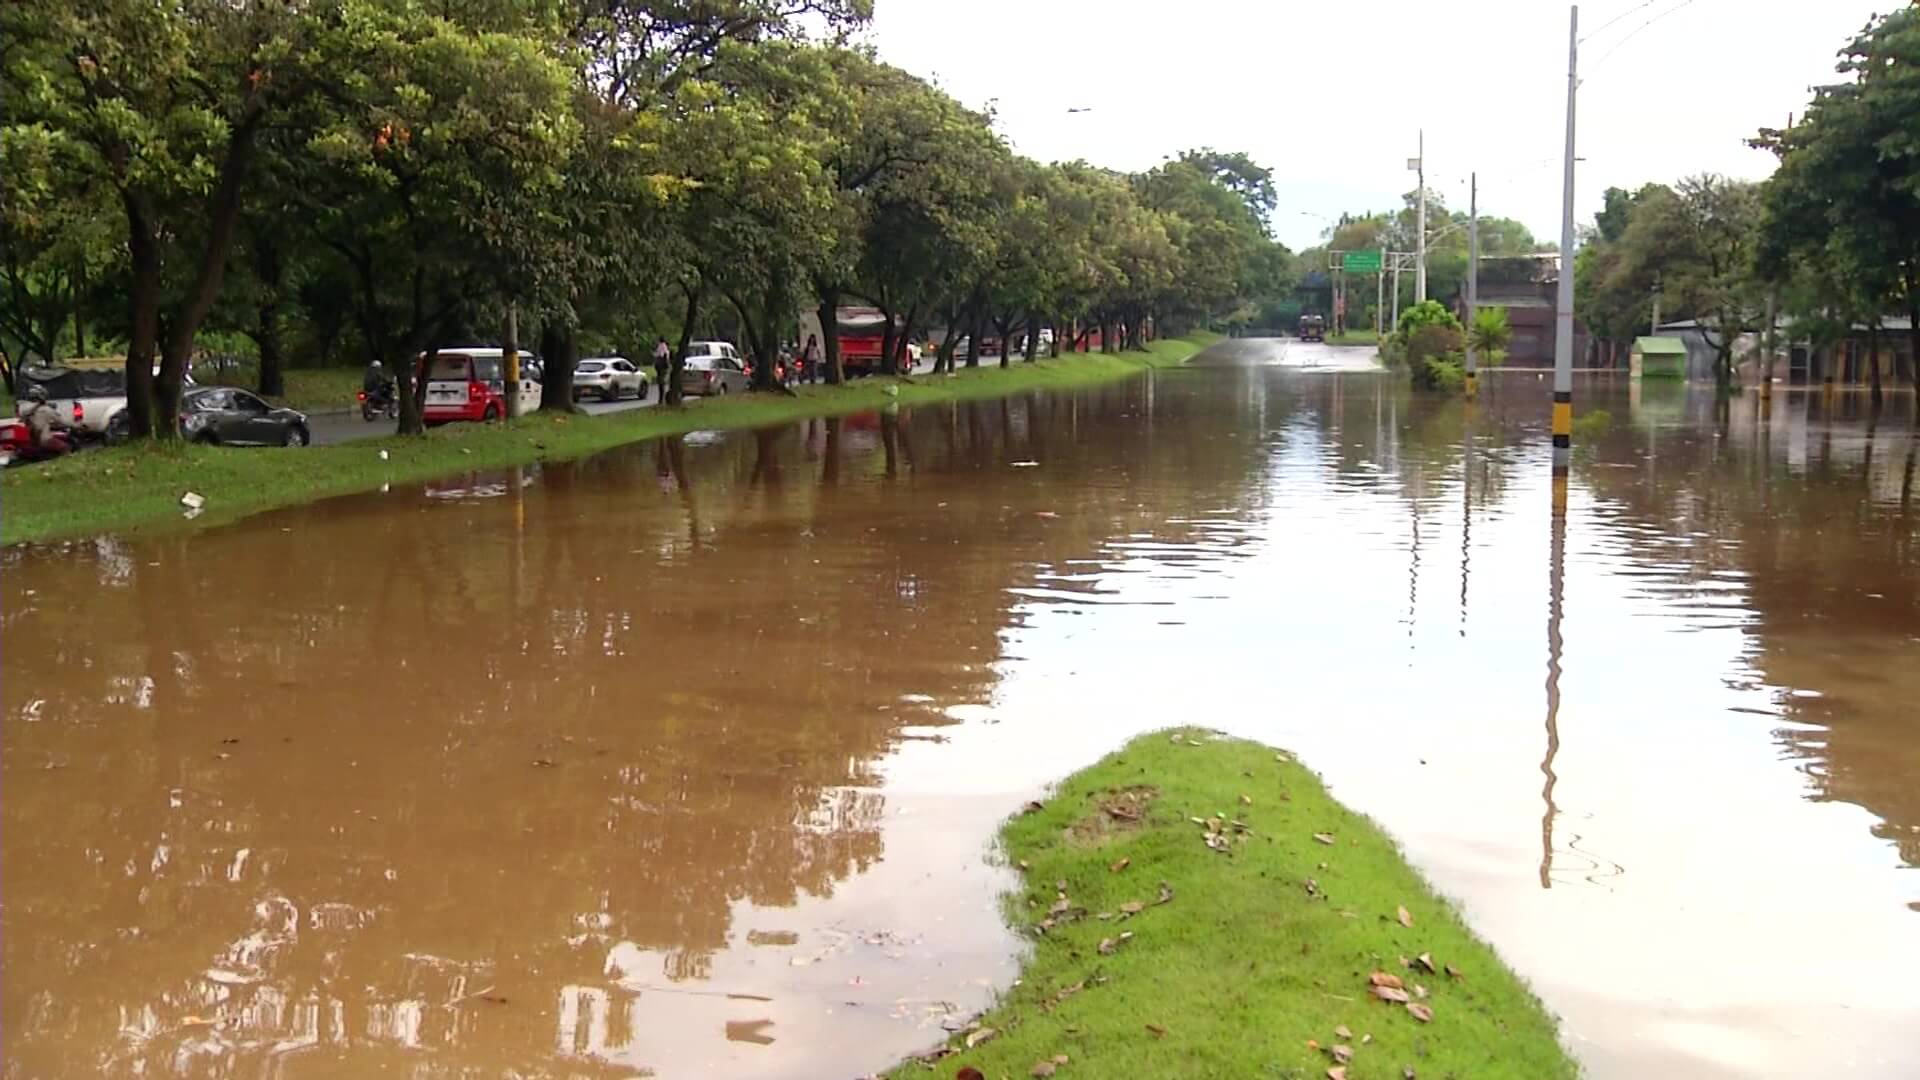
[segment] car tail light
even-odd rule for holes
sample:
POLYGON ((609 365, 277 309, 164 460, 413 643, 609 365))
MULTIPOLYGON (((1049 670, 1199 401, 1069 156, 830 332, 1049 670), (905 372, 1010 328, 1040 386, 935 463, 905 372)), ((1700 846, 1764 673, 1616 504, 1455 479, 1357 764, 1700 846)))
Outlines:
POLYGON ((74 423, 79 423, 83 421, 84 417, 84 406, 79 400, 75 400, 72 406, 72 419, 74 423))
POLYGON ((363 403, 368 399, 368 395, 366 391, 362 390, 362 391, 357 392, 357 400, 363 403))
POLYGON ((487 384, 479 381, 474 381, 469 383, 468 389, 469 401, 483 400, 487 393, 487 384))

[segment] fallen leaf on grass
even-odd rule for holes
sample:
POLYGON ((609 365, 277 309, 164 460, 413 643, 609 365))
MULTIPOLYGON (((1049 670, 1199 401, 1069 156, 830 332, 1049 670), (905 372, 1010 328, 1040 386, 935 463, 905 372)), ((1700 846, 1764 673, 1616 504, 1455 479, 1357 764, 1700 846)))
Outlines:
POLYGON ((1312 838, 1321 844, 1330 846, 1336 844, 1336 839, 1332 834, 1324 833, 1315 833, 1312 838))
POLYGON ((1309 897, 1320 896, 1319 887, 1316 879, 1308 878, 1305 883, 1305 891, 1309 897))
POLYGON ((1336 1027, 1335 1031, 1335 1035, 1343 1039, 1350 1039, 1352 1036, 1352 1031, 1344 1024, 1336 1027))
POLYGON ((1097 952, 1102 955, 1110 955, 1117 950, 1118 944, 1114 938, 1103 938, 1097 947, 1097 952))
POLYGON ((1122 917, 1130 917, 1138 914, 1144 910, 1145 904, 1138 901, 1129 901, 1120 906, 1119 911, 1122 917))
POLYGON ((1428 1023, 1432 1021, 1433 1013, 1430 1007, 1417 1003, 1407 1003, 1406 1007, 1408 1012, 1414 1016, 1417 1020, 1423 1023, 1428 1023))
POLYGON ((1174 892, 1168 882, 1162 880, 1159 885, 1159 894, 1155 904, 1165 904, 1170 902, 1174 897, 1174 892))
POLYGON ((989 1027, 982 1027, 968 1034, 964 1040, 966 1048, 972 1049, 994 1038, 998 1033, 996 1029, 989 1027))
POLYGON ((1431 957, 1430 953, 1423 953, 1416 957, 1416 962, 1420 964, 1424 969, 1430 973, 1439 973, 1431 957))
POLYGON ((1347 1080, 1347 1069, 1343 1066, 1335 1066, 1328 1069, 1326 1073, 1327 1080, 1347 1080))
POLYGON ((1401 925, 1408 928, 1413 927, 1413 918, 1407 909, 1402 905, 1397 908, 1397 918, 1401 925))
POLYGON ((1251 806, 1253 801, 1249 795, 1243 794, 1240 797, 1240 801, 1242 805, 1251 806))
POLYGON ((1415 984, 1412 989, 1415 997, 1422 999, 1428 998, 1428 990, 1424 985, 1415 984))
POLYGON ((1444 967, 1445 973, 1449 976, 1456 979, 1460 979, 1464 978, 1463 973, 1453 965, 1449 964, 1444 967))
POLYGON ((1038 801, 1030 801, 1023 807, 1023 813, 1030 814, 1039 812, 1044 809, 1044 804, 1038 801))
POLYGON ((1035 1064, 1029 1072, 1032 1077, 1041 1078, 1054 1076, 1058 1068, 1051 1060, 1043 1060, 1035 1064))
POLYGON ((1149 1023, 1144 1026, 1156 1039, 1164 1038, 1168 1033, 1168 1028, 1154 1023, 1149 1023))
POLYGON ((1067 913, 1072 907, 1072 901, 1068 898, 1062 895, 1047 911, 1050 916, 1057 916, 1067 913))
POLYGON ((1117 873, 1126 869, 1130 864, 1130 858, 1124 857, 1109 865, 1109 869, 1111 873, 1117 873))
POLYGON ((1404 990, 1387 986, 1373 986, 1372 991, 1373 995, 1381 1000, 1396 1003, 1405 1004, 1410 1002, 1409 996, 1404 990))
POLYGON ((976 1068, 968 1066, 960 1069, 955 1075, 955 1080, 985 1080, 984 1074, 976 1068))
POLYGON ((1343 1044, 1336 1044, 1329 1049, 1337 1063, 1345 1066, 1351 1059, 1353 1052, 1351 1047, 1343 1044))
POLYGON ((1404 988, 1404 982, 1400 977, 1384 971, 1374 971, 1369 976, 1369 985, 1376 987, 1385 987, 1399 989, 1404 988))

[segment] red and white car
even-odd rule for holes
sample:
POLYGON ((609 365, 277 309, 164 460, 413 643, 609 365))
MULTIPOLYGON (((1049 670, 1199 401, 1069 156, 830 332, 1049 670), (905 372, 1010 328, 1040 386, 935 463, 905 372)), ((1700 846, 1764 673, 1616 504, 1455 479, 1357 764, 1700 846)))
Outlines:
POLYGON ((427 363, 422 417, 428 425, 462 421, 489 421, 505 419, 509 414, 524 415, 536 410, 540 404, 542 368, 537 355, 523 351, 520 355, 519 407, 510 411, 507 406, 504 352, 498 347, 460 347, 439 350, 427 363))

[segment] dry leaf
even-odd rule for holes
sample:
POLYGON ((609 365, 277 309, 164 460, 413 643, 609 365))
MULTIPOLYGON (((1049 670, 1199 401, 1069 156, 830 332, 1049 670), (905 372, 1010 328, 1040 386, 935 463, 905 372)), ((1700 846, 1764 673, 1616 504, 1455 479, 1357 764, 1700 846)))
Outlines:
POLYGON ((1168 1034, 1168 1029, 1163 1026, 1153 1023, 1149 1023, 1144 1026, 1156 1039, 1163 1038, 1168 1034))
POLYGON ((1109 865, 1109 870, 1113 873, 1117 873, 1127 868, 1130 864, 1130 858, 1124 857, 1109 865))
POLYGON ((1351 1059, 1353 1052, 1351 1047, 1343 1044, 1336 1044, 1329 1049, 1337 1064, 1346 1065, 1351 1059))
POLYGON ((968 1034, 964 1041, 966 1048, 972 1049, 992 1039, 998 1034, 996 1029, 989 1027, 983 1027, 968 1034))
POLYGON ((1317 880, 1312 878, 1308 878, 1305 883, 1305 890, 1308 896, 1312 897, 1320 895, 1317 880))
POLYGON ((1174 897, 1174 893, 1169 883, 1163 880, 1159 884, 1159 894, 1155 904, 1165 904, 1171 901, 1174 897))
POLYGON ((1397 908, 1397 918, 1401 925, 1408 928, 1413 927, 1413 918, 1407 909, 1402 905, 1397 908))
POLYGON ((1031 1077, 1053 1077, 1057 1070, 1057 1066, 1050 1060, 1043 1060, 1035 1064, 1030 1071, 1031 1077))
POLYGON ((1313 1051, 1316 1051, 1320 1049, 1320 1044, 1315 1039, 1308 1039, 1306 1042, 1306 1048, 1313 1051))
POLYGON ((1119 909, 1120 914, 1124 917, 1130 917, 1139 913, 1144 910, 1145 904, 1138 901, 1129 901, 1121 905, 1119 909))
POLYGON ((978 1069, 971 1066, 967 1066, 961 1068, 955 1075, 954 1080, 985 1080, 984 1075, 978 1069))
POLYGON ((1332 834, 1324 833, 1315 833, 1312 838, 1324 845, 1333 845, 1337 842, 1335 838, 1332 834))
POLYGON ((1374 971, 1369 976, 1369 984, 1375 987, 1388 987, 1401 990, 1405 984, 1400 977, 1384 971, 1374 971))
POLYGON ((1118 946, 1116 940, 1112 938, 1103 938, 1097 947, 1097 952, 1102 955, 1110 955, 1114 953, 1118 946))
POLYGON ((1343 1039, 1351 1039, 1352 1035, 1351 1031, 1345 1024, 1336 1026, 1335 1035, 1343 1039))
POLYGON ((1240 797, 1240 802, 1244 805, 1251 806, 1253 801, 1249 795, 1243 794, 1240 797))
POLYGON ((1335 1066, 1328 1069, 1326 1073, 1327 1080, 1347 1080, 1347 1069, 1343 1066, 1335 1066))
POLYGON ((1430 1023, 1434 1015, 1431 1008, 1423 1004, 1417 1003, 1407 1003, 1406 1007, 1408 1012, 1414 1016, 1417 1020, 1423 1023, 1430 1023))
POLYGON ((1064 1065, 1069 1063, 1070 1059, 1068 1055, 1064 1054, 1055 1054, 1051 1060, 1055 1065, 1064 1065))
POLYGON ((1458 979, 1464 978, 1463 974, 1459 969, 1449 963, 1444 969, 1445 973, 1450 977, 1458 979))
POLYGON ((1039 812, 1044 809, 1044 805, 1038 801, 1028 801, 1023 808, 1023 813, 1028 814, 1039 812))
POLYGON ((1373 995, 1383 1001, 1405 1004, 1410 1001, 1409 995, 1404 990, 1387 986, 1375 986, 1371 989, 1373 995))
POLYGON ((1425 999, 1428 995, 1428 990, 1424 985, 1415 984, 1412 989, 1415 997, 1425 999))
POLYGON ((1424 969, 1430 973, 1439 973, 1431 957, 1430 953, 1422 953, 1415 959, 1424 969))
POLYGON ((1069 911, 1072 906, 1071 900, 1063 896, 1057 900, 1048 910, 1049 915, 1054 916, 1059 916, 1069 911))

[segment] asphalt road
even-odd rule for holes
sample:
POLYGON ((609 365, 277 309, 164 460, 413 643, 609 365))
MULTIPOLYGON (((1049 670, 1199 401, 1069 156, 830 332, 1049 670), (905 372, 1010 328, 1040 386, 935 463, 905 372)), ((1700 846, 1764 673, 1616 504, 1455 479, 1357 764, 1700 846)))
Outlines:
POLYGON ((1241 338, 1220 341, 1194 358, 1193 363, 1202 366, 1272 366, 1331 372, 1377 370, 1377 352, 1373 347, 1336 346, 1287 338, 1241 338))

